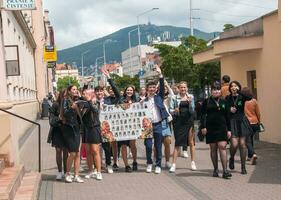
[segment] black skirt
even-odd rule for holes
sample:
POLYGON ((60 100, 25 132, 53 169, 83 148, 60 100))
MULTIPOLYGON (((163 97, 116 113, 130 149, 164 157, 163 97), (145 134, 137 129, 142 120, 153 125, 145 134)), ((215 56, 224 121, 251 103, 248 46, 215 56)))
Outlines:
POLYGON ((91 128, 87 128, 83 129, 85 130, 83 134, 82 135, 82 142, 88 144, 100 144, 102 141, 101 135, 101 131, 100 127, 93 127, 91 128))
POLYGON ((188 138, 190 129, 193 127, 193 120, 189 120, 188 122, 184 122, 181 120, 175 120, 174 122, 173 120, 173 125, 175 141, 175 146, 187 146, 188 142, 188 138))
POLYGON ((244 114, 238 114, 231 118, 230 121, 232 137, 246 137, 252 135, 253 135, 253 131, 249 122, 247 118, 244 114))
POLYGON ((61 127, 53 127, 52 132, 52 146, 58 148, 64 148, 65 146, 65 142, 63 136, 61 127))
POLYGON ((66 124, 62 126, 63 136, 65 143, 65 145, 68 151, 71 152, 78 152, 80 151, 79 146, 80 148, 80 137, 79 128, 80 127, 76 126, 67 125, 66 124))

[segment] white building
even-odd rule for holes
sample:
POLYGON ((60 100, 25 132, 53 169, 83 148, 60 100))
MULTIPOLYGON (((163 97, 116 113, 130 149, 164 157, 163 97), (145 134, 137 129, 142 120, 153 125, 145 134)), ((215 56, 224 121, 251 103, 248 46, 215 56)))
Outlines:
POLYGON ((119 65, 115 70, 110 73, 115 74, 121 77, 123 77, 123 66, 121 64, 117 64, 119 65))
POLYGON ((59 70, 56 70, 55 77, 56 83, 60 77, 61 78, 69 76, 77 79, 78 81, 79 74, 78 69, 63 69, 59 70))
MULTIPOLYGON (((135 46, 134 48, 128 49, 123 52, 122 53, 122 58, 123 74, 128 75, 130 75, 132 78, 135 74, 136 76, 142 68, 141 64, 140 66, 139 51, 139 46, 135 46)), ((140 52, 141 50, 141 60, 145 59, 147 53, 152 53, 158 50, 156 48, 146 45, 141 45, 140 52)))
POLYGON ((158 44, 163 44, 171 46, 176 47, 180 46, 182 43, 181 41, 161 41, 156 40, 152 41, 152 43, 153 45, 158 44))

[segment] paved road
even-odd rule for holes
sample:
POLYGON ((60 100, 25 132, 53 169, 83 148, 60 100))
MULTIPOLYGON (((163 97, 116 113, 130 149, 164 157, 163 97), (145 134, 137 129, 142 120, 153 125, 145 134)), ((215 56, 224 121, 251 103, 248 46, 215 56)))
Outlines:
MULTIPOLYGON (((196 143, 196 160, 198 171, 190 171, 190 158, 179 158, 177 165, 178 168, 176 174, 170 174, 167 170, 163 170, 160 175, 145 173, 145 156, 144 147, 141 140, 138 143, 138 153, 139 171, 129 174, 125 173, 123 167, 121 160, 119 173, 109 174, 103 173, 103 181, 88 180, 83 184, 74 183, 68 184, 61 182, 55 181, 56 168, 55 159, 55 150, 45 143, 48 132, 48 121, 41 121, 42 127, 42 164, 43 168, 42 172, 43 180, 40 191, 40 200, 47 200, 51 199, 58 200, 87 200, 91 199, 100 200, 133 200, 144 199, 165 200, 172 199, 174 200, 193 199, 240 200, 246 199, 251 200, 255 200, 262 199, 271 200, 281 199, 281 145, 258 142, 256 148, 259 157, 257 166, 247 165, 248 175, 244 176, 240 175, 240 168, 237 156, 236 167, 237 171, 233 171, 233 176, 231 180, 225 180, 221 178, 215 178, 211 177, 212 171, 212 166, 209 157, 209 150, 207 145, 203 143, 196 143)), ((37 162, 37 143, 38 137, 35 129, 23 146, 20 155, 22 161, 25 165, 27 170, 36 170, 38 165, 37 162)))

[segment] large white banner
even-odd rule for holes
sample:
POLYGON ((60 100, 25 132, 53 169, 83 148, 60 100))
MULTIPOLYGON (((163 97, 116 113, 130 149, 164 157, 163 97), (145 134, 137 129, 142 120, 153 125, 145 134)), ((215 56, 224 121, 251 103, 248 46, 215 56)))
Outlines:
POLYGON ((3 8, 7 10, 32 10, 36 9, 35 0, 3 0, 3 8))
POLYGON ((140 138, 144 139, 145 138, 152 138, 152 125, 151 120, 153 115, 151 106, 146 102, 141 103, 137 103, 116 105, 104 105, 104 106, 100 114, 101 125, 101 129, 103 142, 120 141, 128 140, 132 140, 140 138))

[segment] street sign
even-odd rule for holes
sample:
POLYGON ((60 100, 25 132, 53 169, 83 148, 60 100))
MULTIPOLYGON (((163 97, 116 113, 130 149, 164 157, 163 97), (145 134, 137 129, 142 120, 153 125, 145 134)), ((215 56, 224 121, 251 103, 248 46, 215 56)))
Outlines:
POLYGON ((32 10, 36 9, 36 7, 35 0, 3 0, 3 8, 6 10, 32 10))
POLYGON ((47 65, 48 68, 52 68, 52 69, 56 67, 56 62, 48 62, 47 65))
POLYGON ((52 46, 45 46, 44 49, 44 61, 47 62, 53 62, 57 61, 57 56, 56 47, 52 46))

